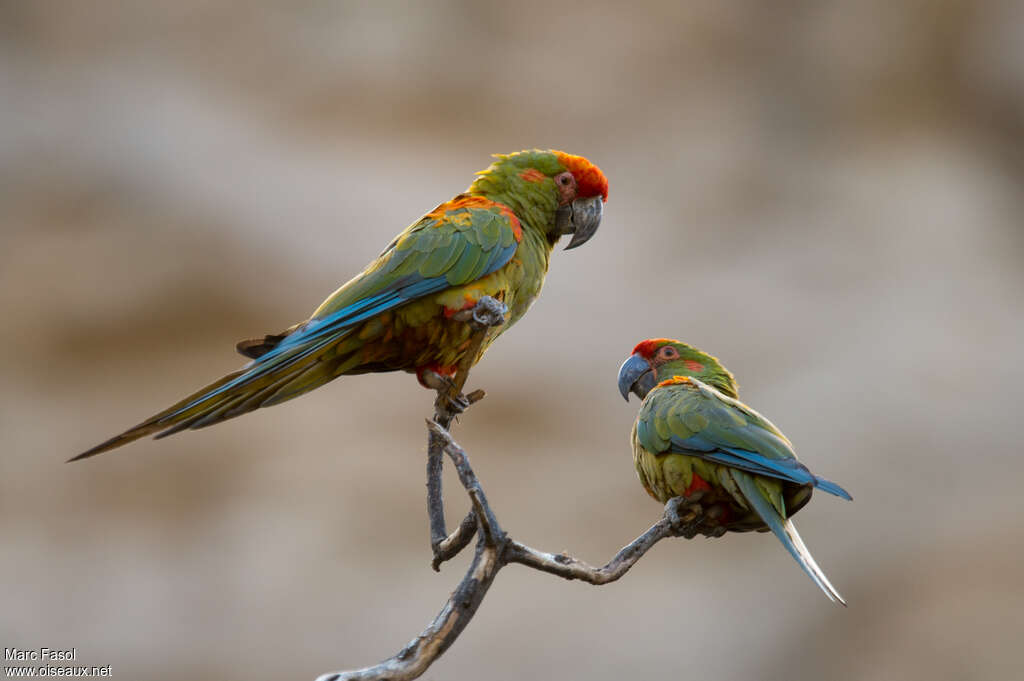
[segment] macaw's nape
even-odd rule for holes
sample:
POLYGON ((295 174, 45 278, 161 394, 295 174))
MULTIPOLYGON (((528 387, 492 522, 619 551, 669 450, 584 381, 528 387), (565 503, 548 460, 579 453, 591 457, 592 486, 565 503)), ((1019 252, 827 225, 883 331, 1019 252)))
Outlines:
POLYGON ((619 370, 618 388, 626 400, 632 391, 643 400, 632 434, 634 462, 638 476, 649 494, 662 503, 677 497, 701 507, 700 533, 717 537, 727 531, 772 531, 805 571, 831 600, 846 604, 817 565, 789 518, 808 502, 815 487, 850 501, 851 497, 841 486, 815 475, 797 460, 791 444, 777 427, 738 399, 738 387, 732 374, 713 357, 677 340, 653 339, 640 342, 619 370))
POLYGON ((309 319, 282 332, 238 343, 237 350, 253 361, 127 431, 73 458, 80 460, 151 434, 165 436, 181 430, 200 428, 296 397, 343 375, 401 370, 416 373, 422 384, 436 386, 453 373, 469 347, 472 330, 455 316, 488 295, 507 306, 505 325, 490 328, 483 344, 484 350, 504 330, 520 319, 540 293, 553 247, 562 235, 573 235, 567 249, 582 245, 597 232, 609 186, 602 172, 585 158, 558 151, 533 150, 498 156, 488 169, 480 172, 467 191, 439 205, 398 235, 373 262, 324 301, 309 319))

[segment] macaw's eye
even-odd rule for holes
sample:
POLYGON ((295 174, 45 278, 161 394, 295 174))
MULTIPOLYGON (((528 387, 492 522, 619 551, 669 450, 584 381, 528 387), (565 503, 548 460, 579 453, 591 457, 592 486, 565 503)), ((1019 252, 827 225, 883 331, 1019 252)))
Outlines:
POLYGON ((557 175, 553 178, 559 191, 560 203, 563 206, 568 204, 576 198, 576 182, 575 178, 571 172, 566 171, 557 175))
POLYGON ((659 350, 658 355, 661 359, 669 360, 673 359, 678 358, 679 355, 677 350, 671 346, 664 346, 659 350))

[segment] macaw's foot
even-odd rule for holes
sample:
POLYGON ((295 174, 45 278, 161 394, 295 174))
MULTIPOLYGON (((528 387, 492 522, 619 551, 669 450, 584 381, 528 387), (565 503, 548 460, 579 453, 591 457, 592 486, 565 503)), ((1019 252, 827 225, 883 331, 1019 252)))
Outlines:
POLYGON ((706 495, 702 490, 684 497, 674 497, 667 502, 665 508, 665 516, 670 522, 677 536, 691 538, 700 535, 710 538, 718 538, 727 533, 734 518, 733 512, 728 503, 706 495))
POLYGON ((469 407, 470 402, 467 396, 462 393, 452 396, 446 392, 439 392, 437 400, 435 404, 439 407, 446 409, 451 413, 455 415, 461 415, 469 407))
POLYGON ((504 323, 508 308, 504 303, 490 296, 482 296, 473 307, 460 311, 453 315, 453 319, 471 323, 475 328, 480 329, 498 326, 504 323))
POLYGON ((454 387, 455 383, 452 377, 429 368, 423 368, 417 372, 418 379, 423 386, 436 391, 438 396, 435 403, 437 407, 455 414, 461 414, 473 402, 462 392, 456 393, 454 387))
POLYGON ((701 528, 704 518, 704 511, 701 505, 683 497, 673 497, 665 505, 665 517, 669 522, 676 536, 680 536, 691 539, 700 533, 701 528))

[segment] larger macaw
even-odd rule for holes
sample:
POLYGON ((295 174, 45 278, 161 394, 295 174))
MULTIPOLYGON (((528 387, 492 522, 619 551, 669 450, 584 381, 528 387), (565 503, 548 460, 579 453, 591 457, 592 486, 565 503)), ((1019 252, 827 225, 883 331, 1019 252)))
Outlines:
POLYGON ((299 396, 342 375, 402 370, 416 373, 421 383, 433 387, 453 374, 470 345, 471 327, 455 318, 488 295, 506 306, 504 324, 488 330, 482 349, 523 316, 540 293, 554 244, 564 234, 573 234, 567 250, 583 244, 597 231, 608 194, 608 183, 602 172, 585 158, 554 150, 532 150, 496 156, 496 161, 478 175, 467 191, 436 207, 397 236, 373 262, 324 301, 307 320, 280 333, 238 343, 237 350, 253 361, 130 429, 74 457, 72 461, 92 456, 156 432, 158 438, 186 429, 200 428, 299 396))
POLYGON ((790 518, 808 502, 815 488, 848 500, 852 497, 839 485, 815 475, 796 459, 791 443, 775 425, 738 399, 738 386, 732 374, 713 357, 685 343, 669 339, 649 339, 638 344, 619 370, 618 387, 627 402, 631 391, 643 400, 631 434, 636 472, 648 494, 663 503, 678 497, 688 503, 699 503, 703 513, 701 533, 717 537, 727 531, 772 531, 802 568, 832 601, 846 604, 810 554, 790 518))

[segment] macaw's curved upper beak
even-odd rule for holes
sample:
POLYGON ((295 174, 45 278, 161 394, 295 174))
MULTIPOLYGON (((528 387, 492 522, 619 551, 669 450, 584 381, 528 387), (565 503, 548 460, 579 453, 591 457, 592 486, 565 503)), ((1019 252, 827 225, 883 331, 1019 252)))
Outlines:
POLYGON ((603 213, 603 200, 601 195, 587 198, 578 198, 569 204, 559 208, 556 214, 556 227, 560 235, 571 234, 574 236, 564 250, 576 248, 590 239, 596 232, 600 224, 603 213))
POLYGON ((630 392, 634 393, 642 400, 657 383, 656 376, 647 360, 637 354, 633 354, 621 365, 618 376, 618 387, 624 399, 628 402, 630 392))

